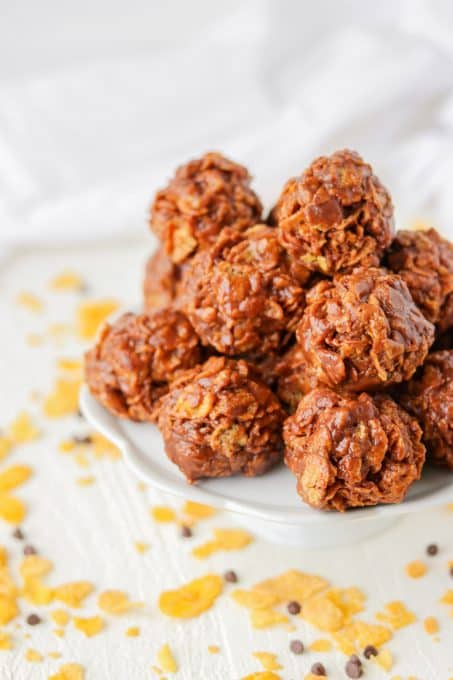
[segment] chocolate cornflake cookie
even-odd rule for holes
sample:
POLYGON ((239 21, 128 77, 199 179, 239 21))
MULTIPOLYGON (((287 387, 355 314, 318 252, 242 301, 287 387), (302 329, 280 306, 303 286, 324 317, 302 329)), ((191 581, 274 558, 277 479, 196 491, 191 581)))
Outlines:
POLYGON ((401 278, 382 269, 361 267, 350 274, 336 277, 331 281, 321 281, 307 292, 307 306, 296 333, 302 352, 311 371, 315 373, 319 384, 331 387, 359 391, 381 388, 410 379, 418 366, 422 364, 434 339, 434 327, 422 314, 413 301, 406 284, 401 278))
POLYGON ((278 400, 268 387, 256 377, 255 369, 242 360, 237 361, 223 357, 211 357, 207 362, 187 372, 172 384, 170 391, 162 400, 159 412, 158 425, 163 437, 167 456, 179 467, 190 483, 206 477, 226 477, 239 473, 248 476, 256 476, 264 473, 282 458, 283 446, 281 431, 284 414, 278 400))
POLYGON ((397 503, 403 500, 411 484, 419 478, 425 458, 425 448, 421 442, 422 432, 416 420, 386 395, 373 396, 363 393, 359 395, 341 395, 329 389, 322 388, 314 390, 302 398, 295 414, 287 419, 284 424, 285 462, 297 478, 297 490, 304 501, 315 508, 344 511, 348 508, 370 506, 382 503, 397 503))
POLYGON ((262 213, 262 204, 250 185, 251 178, 246 168, 213 151, 178 168, 174 176, 166 187, 158 192, 151 208, 150 226, 163 243, 167 254, 174 263, 182 263, 198 249, 206 248, 212 243, 224 227, 233 227, 239 230, 245 229, 260 221, 262 213))
POLYGON ((349 272, 356 266, 378 266, 386 248, 390 245, 393 235, 393 205, 389 194, 374 174, 371 167, 355 151, 344 150, 336 152, 330 156, 317 158, 300 176, 289 180, 284 187, 274 212, 278 221, 278 229, 281 242, 293 258, 302 262, 308 269, 330 275, 340 272, 349 272))
POLYGON ((152 312, 155 310, 165 308, 177 303, 178 296, 182 274, 185 265, 174 264, 161 246, 148 260, 146 264, 145 273, 143 284, 144 308, 145 312, 152 312))
POLYGON ((154 421, 155 411, 159 398, 168 391, 168 385, 182 370, 191 368, 200 362, 200 347, 198 339, 189 321, 181 312, 169 308, 150 314, 125 314, 112 324, 106 324, 103 328, 97 343, 85 356, 85 376, 90 391, 108 410, 119 416, 140 421, 154 421))
POLYGON ((181 289, 181 307, 187 315, 203 343, 214 347, 218 352, 229 355, 252 354, 262 356, 282 348, 290 337, 302 315, 305 297, 303 288, 292 272, 286 253, 279 243, 275 228, 260 224, 242 232, 235 230, 224 230, 212 247, 196 255, 184 274, 181 289))
POLYGON ((287 351, 279 360, 274 370, 277 377, 277 394, 279 398, 292 414, 295 411, 300 400, 306 394, 318 384, 316 373, 307 362, 300 346, 296 344, 287 351))
POLYGON ((422 368, 418 371, 414 377, 404 388, 399 400, 402 405, 419 420, 423 430, 423 439, 428 451, 428 460, 436 464, 445 466, 453 470, 453 349, 430 353, 422 368))
POLYGON ((438 326, 439 330, 442 332, 453 326, 453 244, 442 238, 434 228, 427 230, 414 231, 404 230, 398 232, 390 248, 386 258, 386 262, 389 268, 404 279, 415 302, 427 319, 438 326))

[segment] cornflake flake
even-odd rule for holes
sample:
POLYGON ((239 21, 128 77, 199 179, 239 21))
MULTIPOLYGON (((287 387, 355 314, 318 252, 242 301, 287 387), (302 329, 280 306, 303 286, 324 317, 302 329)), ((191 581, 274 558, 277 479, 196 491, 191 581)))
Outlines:
POLYGON ((55 599, 60 601, 72 608, 79 608, 84 600, 93 590, 93 586, 90 582, 84 581, 75 581, 60 585, 55 590, 55 599))
POLYGON ((247 531, 240 529, 213 529, 214 538, 213 539, 201 545, 196 547, 192 550, 192 554, 199 559, 205 559, 209 557, 213 554, 220 551, 230 551, 243 549, 249 545, 253 538, 247 531))
POLYGON ((157 662, 164 672, 169 673, 176 673, 178 670, 178 666, 170 648, 167 642, 159 650, 157 654, 157 662))
POLYGON ((119 305, 117 301, 112 299, 105 299, 103 300, 90 300, 82 302, 78 307, 76 313, 76 330, 80 339, 85 340, 93 340, 99 328, 106 319, 118 309, 119 305))
POLYGON ((101 610, 112 615, 120 615, 136 607, 143 606, 139 603, 135 603, 130 601, 127 594, 118 590, 106 590, 98 596, 98 605, 101 610))
POLYGON ((71 270, 65 270, 52 278, 49 283, 50 289, 57 292, 68 291, 81 291, 84 287, 84 282, 80 276, 71 270))
POLYGON ((81 617, 74 617, 73 622, 76 629, 84 633, 87 637, 91 637, 96 635, 100 633, 104 627, 104 621, 101 617, 97 616, 83 618, 81 617))
POLYGON ((168 616, 185 619, 195 617, 207 610, 213 605, 216 599, 221 593, 223 589, 223 581, 220 576, 213 574, 207 574, 188 583, 175 590, 170 590, 162 593, 159 599, 159 607, 162 612, 168 616))
POLYGON ((176 519, 176 513, 171 507, 167 506, 155 506, 150 510, 153 520, 160 523, 165 523, 174 522, 176 519))
POLYGON ((14 465, 0 472, 0 494, 9 491, 26 482, 32 474, 32 468, 27 465, 21 465, 14 465))
POLYGON ((415 579, 421 578, 426 574, 427 568, 425 563, 419 560, 416 560, 411 562, 406 565, 406 572, 409 577, 415 579))
POLYGON ((416 621, 416 616, 406 608, 402 601, 392 601, 385 605, 384 612, 378 613, 376 615, 376 619, 386 624, 393 630, 399 629, 409 625, 416 621))
POLYGON ((58 672, 54 675, 50 676, 48 680, 84 680, 85 676, 84 668, 80 664, 76 663, 69 663, 61 666, 58 672))
POLYGON ((46 398, 43 405, 43 412, 46 417, 55 419, 76 413, 78 409, 79 394, 82 383, 81 378, 57 378, 52 390, 46 398))
POLYGON ((259 661, 264 669, 268 671, 280 670, 282 667, 278 661, 276 654, 268 652, 253 652, 253 656, 259 661))
POLYGON ((31 662, 41 662, 44 658, 42 654, 35 650, 31 648, 28 648, 25 654, 25 657, 26 661, 31 662))
POLYGON ((37 439, 40 435, 40 431, 33 425, 30 415, 24 411, 19 413, 15 420, 9 425, 8 432, 10 440, 15 444, 19 444, 31 442, 37 439))

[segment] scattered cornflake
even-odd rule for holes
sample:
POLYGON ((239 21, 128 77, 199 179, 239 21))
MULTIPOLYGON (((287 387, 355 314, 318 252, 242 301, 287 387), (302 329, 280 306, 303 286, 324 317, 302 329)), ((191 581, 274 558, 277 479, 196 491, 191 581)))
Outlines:
POLYGON ((253 609, 250 614, 251 623, 254 628, 259 629, 267 628, 282 624, 288 624, 289 620, 287 616, 271 608, 265 608, 261 609, 253 609))
POLYGON ((392 601, 385 605, 384 612, 376 613, 376 619, 388 625, 389 625, 392 630, 396 630, 411 624, 416 621, 416 616, 406 608, 403 602, 399 601, 392 601))
POLYGON ((48 680, 84 680, 85 676, 85 672, 83 667, 77 663, 69 663, 61 666, 58 673, 51 675, 48 680))
POLYGON ((60 628, 61 629, 54 629, 53 631, 55 635, 61 638, 64 637, 65 633, 65 631, 64 630, 60 628))
POLYGON ((0 460, 2 460, 8 455, 12 448, 12 443, 10 439, 8 437, 4 436, 0 436, 0 460))
POLYGON ((223 580, 220 576, 213 574, 207 574, 188 583, 177 589, 163 592, 159 599, 159 608, 166 615, 178 618, 191 618, 199 615, 210 608, 221 593, 223 589, 223 580))
POLYGON ((339 631, 333 633, 332 636, 336 645, 341 652, 348 656, 360 652, 369 645, 377 648, 388 641, 393 637, 392 633, 387 627, 377 624, 369 624, 359 620, 352 622, 339 631))
POLYGON ((69 453, 75 449, 76 447, 76 443, 72 440, 63 440, 59 443, 58 448, 61 453, 69 453))
POLYGON ((51 561, 37 554, 29 554, 24 557, 19 567, 20 574, 24 581, 26 581, 32 578, 38 578, 46 575, 52 570, 53 566, 51 561))
POLYGON ((215 508, 211 507, 211 506, 192 501, 185 501, 182 511, 183 514, 188 516, 194 521, 206 519, 212 517, 216 512, 215 508))
POLYGON ((93 485, 97 479, 93 476, 87 476, 85 477, 79 477, 76 481, 76 483, 80 486, 84 487, 93 485))
POLYGON ((54 291, 81 291, 84 287, 84 283, 82 279, 79 275, 74 272, 70 270, 65 270, 52 278, 49 283, 49 287, 54 291))
POLYGON ((269 593, 265 591, 261 592, 257 590, 252 590, 236 589, 231 594, 231 596, 235 601, 238 604, 249 609, 267 609, 272 606, 279 603, 280 599, 275 593, 269 593))
POLYGON ((44 658, 42 654, 35 650, 31 648, 28 648, 25 654, 25 659, 29 662, 41 662, 44 658))
POLYGON ((57 367, 60 371, 72 373, 74 372, 81 373, 83 368, 82 360, 78 359, 60 358, 57 361, 57 367))
POLYGON ((243 549, 249 545, 253 539, 250 533, 241 529, 213 529, 213 539, 201 545, 196 547, 192 550, 192 554, 199 559, 206 559, 216 552, 221 551, 230 551, 243 549))
POLYGON ((0 650, 5 651, 11 650, 13 646, 11 637, 8 633, 4 632, 0 632, 0 650))
POLYGON ((423 624, 425 632, 431 635, 436 634, 439 630, 439 625, 437 620, 435 617, 429 616, 431 617, 426 617, 423 624))
POLYGON ((364 595, 359 589, 355 588, 344 589, 334 588, 311 598, 304 603, 301 615, 304 619, 314 626, 323 631, 330 632, 335 632, 340 630, 351 621, 352 615, 362 610, 364 605, 364 595))
POLYGON ((0 625, 5 625, 11 621, 17 616, 19 612, 16 601, 17 599, 17 589, 11 576, 8 565, 8 556, 6 551, 4 548, 0 548, 0 625))
POLYGON ((150 511, 153 519, 157 522, 163 523, 172 522, 176 520, 176 516, 175 512, 171 507, 165 506, 154 506, 150 511))
POLYGON ((0 517, 11 524, 18 524, 22 522, 26 514, 26 510, 25 506, 21 500, 11 495, 5 493, 0 495, 0 517))
MULTIPOLYGON (((260 671, 248 675, 243 677, 242 680, 281 680, 281 676, 271 671, 260 671)), ((319 678, 315 679, 319 680, 319 678)))
POLYGON ((332 643, 327 639, 322 638, 320 639, 315 640, 310 644, 309 648, 311 651, 318 652, 326 652, 330 651, 332 647, 332 643))
POLYGON ((84 451, 78 451, 74 456, 73 461, 80 467, 84 469, 90 467, 90 462, 88 458, 87 453, 84 451))
POLYGON ((176 673, 178 670, 178 666, 170 648, 167 642, 159 650, 157 654, 157 661, 164 672, 171 673, 176 673))
POLYGON ((54 598, 73 608, 79 608, 84 600, 93 590, 93 586, 90 582, 82 581, 75 581, 64 584, 56 588, 55 591, 54 598))
POLYGON ((63 323, 53 323, 49 325, 48 334, 58 347, 63 344, 67 337, 73 334, 73 328, 69 324, 63 323))
POLYGON ((26 465, 18 465, 20 464, 9 467, 0 473, 0 494, 9 491, 26 482, 32 474, 32 469, 26 465))
POLYGON ((91 637, 96 635, 100 633, 104 627, 104 620, 99 616, 95 616, 91 617, 74 617, 73 622, 76 629, 84 633, 87 637, 91 637))
POLYGON ((425 563, 419 560, 415 560, 407 564, 405 569, 408 576, 411 578, 417 579, 422 577, 426 574, 427 568, 425 563))
POLYGON ((446 592, 443 596, 440 601, 442 604, 453 605, 453 589, 450 589, 446 591, 446 592))
POLYGON ((43 405, 43 412, 46 417, 51 418, 59 418, 76 413, 78 409, 79 394, 82 383, 81 378, 57 378, 51 392, 46 398, 43 405))
POLYGON ((208 648, 208 652, 212 654, 218 654, 220 651, 220 647, 217 645, 209 645, 208 648))
POLYGON ((273 653, 267 652, 253 652, 253 656, 259 661, 264 669, 268 671, 280 670, 282 667, 280 663, 278 662, 277 655, 273 653))
POLYGON ((403 680, 402 676, 398 675, 399 676, 392 676, 391 680, 403 680))
POLYGON ((149 550, 150 546, 149 544, 144 542, 136 541, 134 544, 136 549, 140 554, 144 554, 145 553, 149 550))
POLYGON ((90 340, 94 338, 99 328, 106 319, 118 309, 119 305, 117 301, 112 299, 106 299, 102 300, 88 300, 81 303, 78 307, 76 313, 76 330, 79 337, 83 340, 90 340))
POLYGON ((36 440, 40 435, 38 428, 33 424, 29 414, 23 410, 9 426, 8 431, 11 442, 18 444, 27 443, 36 440))
POLYGON ((301 603, 323 590, 329 585, 327 581, 318 576, 304 573, 297 570, 289 570, 276 577, 266 580, 259 583, 254 586, 255 590, 267 592, 276 596, 282 602, 286 602, 294 600, 301 603))
POLYGON ((393 658, 389 650, 383 649, 378 652, 378 655, 370 657, 370 661, 371 660, 378 665, 385 671, 390 671, 393 665, 393 658))
POLYGON ((118 590, 106 590, 98 596, 98 605, 101 610, 112 615, 120 615, 134 608, 142 606, 142 603, 132 602, 130 601, 127 594, 118 590))
POLYGON ((125 634, 126 634, 127 637, 137 637, 140 635, 140 631, 139 627, 135 626, 132 626, 127 629, 125 634))
POLYGON ((17 295, 16 299, 16 303, 32 312, 37 313, 41 312, 43 308, 43 304, 41 300, 35 295, 27 291, 23 291, 17 295))
POLYGON ((69 613, 62 609, 58 609, 51 612, 50 615, 53 620, 57 625, 62 626, 66 626, 69 621, 70 621, 70 617, 69 613))
POLYGON ((101 434, 97 432, 94 432, 90 434, 93 452, 96 458, 108 458, 114 460, 121 458, 121 454, 118 447, 101 434))
POLYGON ((26 342, 28 346, 33 347, 37 347, 42 345, 44 340, 42 336, 36 333, 29 333, 26 337, 26 342))
POLYGON ((53 659, 57 659, 61 657, 61 653, 57 651, 53 651, 48 653, 48 657, 53 659))

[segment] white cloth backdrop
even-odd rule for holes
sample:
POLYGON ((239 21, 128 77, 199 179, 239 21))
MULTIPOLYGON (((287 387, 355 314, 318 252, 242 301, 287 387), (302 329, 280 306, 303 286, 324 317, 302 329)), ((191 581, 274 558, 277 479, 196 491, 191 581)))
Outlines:
POLYGON ((63 3, 47 0, 40 2, 0 3, 0 246, 30 242, 74 241, 143 232, 146 210, 154 190, 165 182, 177 164, 208 149, 218 149, 249 166, 266 203, 271 205, 286 177, 301 170, 315 155, 346 146, 356 147, 374 166, 393 193, 400 225, 414 219, 429 219, 445 232, 453 235, 453 73, 453 4, 447 0, 411 0, 388 3, 328 0, 309 2, 260 0, 217 2, 198 0, 190 2, 93 2, 63 3))

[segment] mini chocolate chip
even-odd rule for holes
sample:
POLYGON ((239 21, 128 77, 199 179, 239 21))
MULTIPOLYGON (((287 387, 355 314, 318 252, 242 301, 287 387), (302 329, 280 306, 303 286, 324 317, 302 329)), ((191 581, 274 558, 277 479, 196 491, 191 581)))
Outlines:
POLYGON ((302 654, 304 651, 304 646, 301 640, 292 640, 290 643, 290 651, 295 654, 298 655, 302 654))
POLYGON ((24 555, 28 556, 29 555, 33 555, 37 554, 37 550, 31 545, 26 545, 23 550, 24 555))
POLYGON ((38 624, 41 623, 41 619, 37 614, 33 613, 28 616, 26 620, 28 624, 33 626, 38 624))
POLYGON ((318 662, 313 664, 311 668, 311 672, 313 675, 322 676, 326 676, 326 672, 325 667, 320 663, 318 662))
POLYGON ((359 678, 363 675, 361 660, 354 654, 348 661, 345 667, 345 672, 348 677, 354 679, 359 678))
POLYGON ((232 570, 227 570, 229 571, 225 572, 224 577, 225 581, 231 583, 235 583, 239 580, 238 579, 236 572, 232 570))
POLYGON ((363 653, 365 657, 365 658, 370 659, 371 656, 377 656, 378 652, 377 648, 372 645, 367 645, 364 649, 363 653))
POLYGON ((20 540, 24 540, 25 537, 22 531, 19 527, 17 527, 12 534, 14 538, 20 540))
POLYGON ((192 537, 192 532, 191 528, 185 525, 184 525, 182 526, 181 527, 181 536, 185 538, 189 538, 192 537))
POLYGON ((92 437, 88 435, 83 436, 79 435, 73 435, 72 440, 77 444, 91 444, 92 442, 92 437))
POLYGON ((434 544, 429 544, 426 549, 427 554, 431 556, 433 556, 437 555, 439 549, 437 545, 437 544, 432 543, 434 544))
POLYGON ((292 601, 288 603, 287 608, 288 612, 293 615, 296 615, 300 613, 301 609, 301 608, 300 604, 296 601, 292 601))

